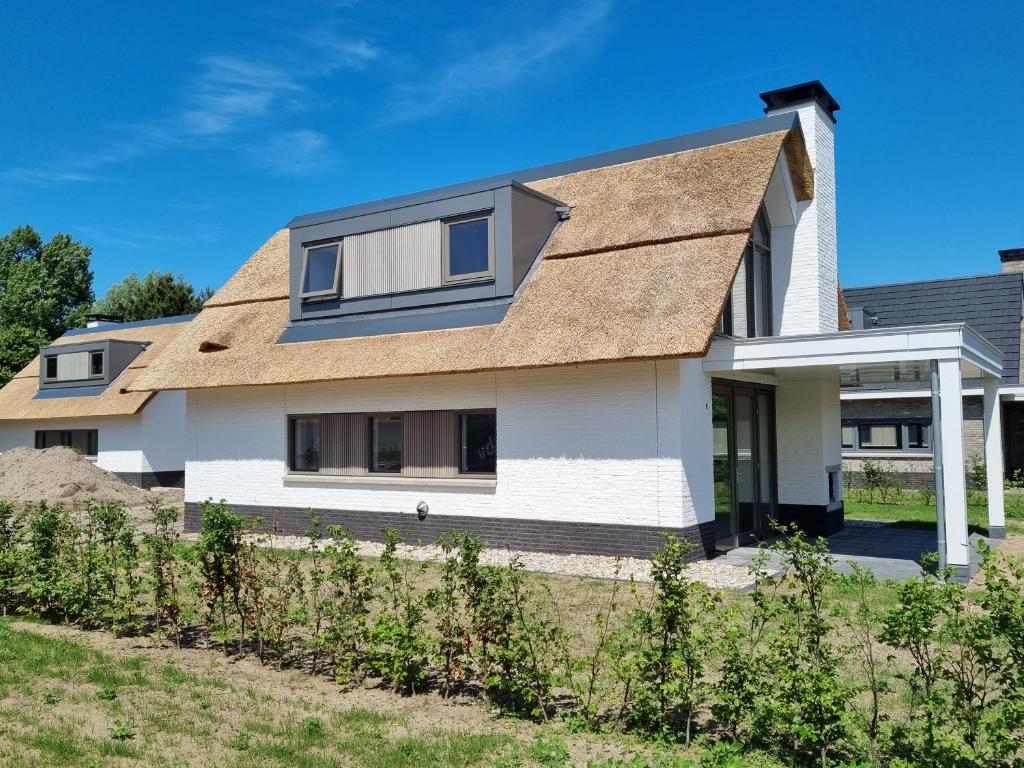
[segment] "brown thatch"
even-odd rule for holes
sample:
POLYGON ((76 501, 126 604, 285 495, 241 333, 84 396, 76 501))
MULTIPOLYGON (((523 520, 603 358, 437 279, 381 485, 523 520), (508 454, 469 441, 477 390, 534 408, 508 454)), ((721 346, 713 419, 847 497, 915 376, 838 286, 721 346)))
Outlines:
POLYGON ((838 305, 838 329, 842 331, 852 330, 852 326, 843 290, 837 281, 838 305))
POLYGON ((735 275, 754 218, 782 149, 795 179, 793 154, 807 156, 799 133, 780 132, 749 139, 535 182, 530 185, 572 205, 572 215, 552 238, 541 262, 502 322, 496 325, 290 344, 276 344, 288 321, 287 230, 276 232, 147 371, 132 384, 134 390, 182 389, 452 373, 626 360, 695 357, 705 353, 735 275))
POLYGON ((0 421, 44 420, 66 418, 134 415, 142 410, 152 396, 152 392, 136 390, 128 391, 149 365, 187 325, 187 323, 170 323, 136 328, 120 328, 116 326, 106 326, 93 333, 61 337, 53 345, 71 344, 107 339, 130 341, 147 341, 151 343, 103 393, 95 396, 58 397, 43 399, 34 399, 39 390, 39 360, 38 356, 0 390, 0 421))

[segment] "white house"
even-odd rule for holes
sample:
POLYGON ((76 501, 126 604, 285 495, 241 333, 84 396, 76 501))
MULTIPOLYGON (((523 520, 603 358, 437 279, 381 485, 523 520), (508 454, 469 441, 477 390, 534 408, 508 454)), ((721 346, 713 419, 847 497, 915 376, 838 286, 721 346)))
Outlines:
MULTIPOLYGON (((199 503, 211 498, 299 533, 309 509, 370 539, 387 525, 423 541, 449 529, 467 529, 512 548, 645 555, 657 546, 661 529, 693 540, 697 557, 764 533, 772 516, 827 534, 842 525, 839 373, 880 364, 935 370, 947 464, 962 465, 961 374, 987 379, 1001 374, 1001 353, 963 324, 842 332, 837 265, 834 113, 839 106, 820 82, 764 93, 766 118, 393 199, 297 217, 262 246, 157 359, 126 388, 134 393, 187 391, 186 527, 199 526, 199 503)), ((943 488, 946 560, 967 570, 968 561, 964 477, 950 474, 943 488)), ((999 522, 1001 496, 993 501, 993 520, 999 522)))
POLYGON ((128 387, 171 340, 178 335, 193 315, 130 323, 98 323, 86 328, 69 331, 49 346, 0 390, 0 452, 19 446, 41 448, 66 445, 95 460, 97 465, 120 476, 125 481, 142 487, 182 485, 184 481, 185 395, 181 392, 127 392, 128 387))

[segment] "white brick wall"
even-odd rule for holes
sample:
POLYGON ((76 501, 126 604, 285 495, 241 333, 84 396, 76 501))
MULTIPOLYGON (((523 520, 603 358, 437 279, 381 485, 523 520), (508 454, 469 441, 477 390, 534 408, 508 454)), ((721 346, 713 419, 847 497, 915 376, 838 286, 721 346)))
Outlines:
POLYGON ((829 503, 826 467, 841 465, 840 408, 838 380, 838 372, 818 378, 780 380, 776 393, 776 408, 779 502, 785 504, 806 504, 823 505, 829 503))
POLYGON ((73 430, 78 429, 98 429, 99 449, 97 465, 111 472, 142 472, 144 459, 139 440, 140 417, 107 417, 103 418, 54 420, 34 422, 0 422, 0 452, 16 447, 34 447, 34 431, 45 429, 73 430))
POLYGON ((68 419, 25 422, 0 422, 0 451, 22 446, 33 447, 35 430, 58 430, 98 429, 98 466, 112 472, 133 473, 182 469, 184 465, 185 407, 185 393, 170 392, 156 394, 139 415, 133 416, 68 419))
MULTIPOLYGON (((836 190, 833 124, 827 114, 815 104, 808 103, 796 109, 814 171, 814 199, 797 203, 798 220, 793 238, 792 260, 780 324, 780 333, 784 335, 838 331, 838 299, 837 295, 838 267, 836 212, 836 190)), ((788 108, 770 114, 795 110, 788 108)))
MULTIPOLYGON (((452 376, 218 390, 188 392, 188 432, 186 466, 186 500, 223 499, 237 504, 412 512, 420 500, 428 502, 432 513, 672 526, 693 525, 697 520, 691 501, 710 500, 710 411, 702 408, 709 387, 697 361, 690 361, 686 379, 701 390, 689 399, 680 393, 680 362, 629 363, 452 376), (287 413, 373 410, 496 407, 498 418, 498 460, 496 489, 366 484, 302 484, 285 482, 287 413), (682 456, 695 454, 705 466, 690 479, 682 477, 682 456)), ((711 519, 710 505, 702 519, 711 519)))

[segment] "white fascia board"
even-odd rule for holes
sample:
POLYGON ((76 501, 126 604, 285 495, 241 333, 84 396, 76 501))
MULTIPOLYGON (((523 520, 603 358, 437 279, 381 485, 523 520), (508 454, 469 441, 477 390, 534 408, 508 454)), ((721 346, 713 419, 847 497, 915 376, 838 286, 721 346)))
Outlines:
POLYGON ((1002 353, 964 323, 952 323, 926 326, 846 331, 834 333, 748 339, 718 339, 712 345, 704 359, 704 369, 708 372, 820 366, 848 366, 931 360, 961 360, 977 367, 986 375, 1002 376, 1002 353))

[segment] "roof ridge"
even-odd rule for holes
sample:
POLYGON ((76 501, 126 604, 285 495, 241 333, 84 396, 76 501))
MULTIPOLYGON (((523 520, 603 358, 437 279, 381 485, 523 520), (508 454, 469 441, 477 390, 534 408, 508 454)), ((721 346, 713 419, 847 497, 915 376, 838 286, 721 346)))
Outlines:
POLYGON ((982 273, 974 275, 965 275, 943 278, 936 278, 888 283, 874 284, 862 286, 847 286, 843 287, 844 293, 848 291, 867 290, 890 287, 918 285, 968 280, 974 280, 984 278, 1015 277, 1019 279, 1024 278, 1024 273, 1014 272, 995 272, 991 273, 982 273))

